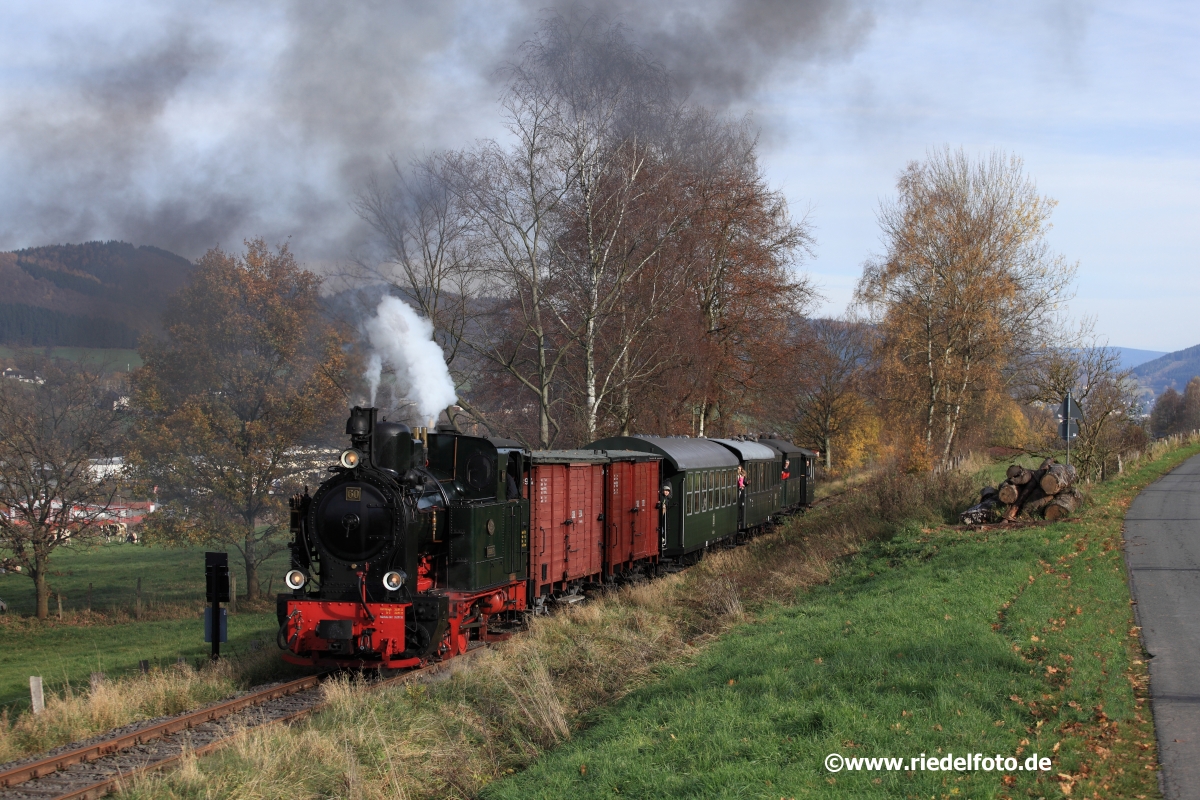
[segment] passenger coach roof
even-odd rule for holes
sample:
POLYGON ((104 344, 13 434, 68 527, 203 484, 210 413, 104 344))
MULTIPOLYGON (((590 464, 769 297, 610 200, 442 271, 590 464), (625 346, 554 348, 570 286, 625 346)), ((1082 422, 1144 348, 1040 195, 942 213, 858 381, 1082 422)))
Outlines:
POLYGON ((741 441, 729 439, 712 439, 711 441, 716 442, 737 453, 743 461, 753 461, 772 460, 776 459, 776 453, 770 448, 755 442, 741 441))
POLYGON ((708 439, 672 438, 645 436, 617 437, 599 440, 592 443, 587 447, 609 450, 623 449, 644 451, 661 455, 677 469, 684 470, 738 466, 738 460, 730 451, 708 439))
POLYGON ((758 440, 759 443, 776 450, 789 456, 802 455, 810 457, 816 457, 816 452, 800 447, 789 441, 781 438, 764 438, 758 440))

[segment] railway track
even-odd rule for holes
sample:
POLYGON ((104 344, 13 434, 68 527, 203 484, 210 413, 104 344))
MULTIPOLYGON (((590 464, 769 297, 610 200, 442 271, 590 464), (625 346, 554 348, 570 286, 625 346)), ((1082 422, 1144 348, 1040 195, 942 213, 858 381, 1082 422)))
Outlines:
MULTIPOLYGON (((321 683, 331 672, 271 686, 194 711, 136 726, 80 744, 61 747, 44 755, 0 766, 0 800, 97 800, 141 775, 175 764, 185 757, 203 755, 219 749, 242 731, 267 725, 290 722, 319 709, 324 704, 321 683)), ((485 648, 481 647, 454 659, 373 683, 374 688, 406 682, 426 682, 447 676, 485 648)))

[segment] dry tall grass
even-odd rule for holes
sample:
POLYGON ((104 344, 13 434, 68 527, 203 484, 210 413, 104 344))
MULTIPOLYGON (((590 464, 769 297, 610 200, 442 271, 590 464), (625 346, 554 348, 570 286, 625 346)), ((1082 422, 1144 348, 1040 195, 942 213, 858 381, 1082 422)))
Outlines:
POLYGON ((329 706, 297 726, 250 730, 215 757, 191 763, 177 772, 147 777, 130 788, 123 797, 202 798, 232 796, 243 798, 307 797, 404 798, 473 797, 487 783, 524 766, 586 724, 594 713, 655 677, 659 671, 684 662, 705 643, 766 604, 793 602, 802 589, 830 580, 840 559, 893 528, 891 503, 918 517, 946 517, 972 496, 975 488, 965 475, 881 477, 840 505, 790 522, 740 548, 713 553, 688 571, 610 592, 594 601, 534 620, 527 632, 473 660, 469 667, 434 685, 394 687, 372 692, 345 680, 327 687, 329 706))
POLYGON ((129 724, 183 712, 229 696, 251 685, 268 679, 280 671, 278 654, 270 649, 259 652, 206 665, 197 670, 186 664, 102 682, 85 690, 77 690, 68 683, 62 692, 47 695, 45 710, 40 714, 25 712, 11 720, 6 710, 0 714, 0 764, 100 734, 129 724))

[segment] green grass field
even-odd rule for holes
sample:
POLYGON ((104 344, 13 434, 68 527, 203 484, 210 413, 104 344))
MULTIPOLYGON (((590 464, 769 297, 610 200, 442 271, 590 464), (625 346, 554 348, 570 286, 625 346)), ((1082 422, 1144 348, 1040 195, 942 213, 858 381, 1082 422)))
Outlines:
MULTIPOLYGON (((61 548, 53 555, 50 587, 64 596, 64 621, 57 621, 57 605, 52 597, 50 621, 30 619, 35 609, 33 583, 27 576, 14 573, 0 575, 0 594, 11 610, 0 621, 0 705, 22 708, 29 703, 28 676, 41 674, 48 688, 59 690, 66 682, 86 686, 91 672, 100 671, 113 676, 137 670, 141 659, 157 663, 174 662, 180 655, 192 661, 209 652, 209 645, 204 644, 201 611, 204 598, 204 548, 172 548, 125 544, 110 544, 87 548, 61 548), (133 621, 137 578, 142 578, 143 621, 133 621), (82 613, 87 605, 89 583, 93 615, 82 613)), ((273 612, 260 607, 258 613, 240 612, 230 617, 228 651, 246 651, 254 639, 272 648, 277 625, 273 612)), ((287 562, 287 554, 278 554, 261 569, 263 580, 276 575, 275 588, 279 588, 287 562)), ((236 553, 230 555, 233 570, 241 569, 236 553)))
POLYGON ((1140 487, 1200 448, 1193 447, 1092 490, 1095 502, 1079 522, 980 532, 910 527, 888 542, 874 543, 846 564, 838 579, 801 597, 794 606, 774 606, 708 647, 695 662, 593 715, 584 731, 519 774, 488 787, 485 798, 692 797, 943 797, 1092 796, 1131 798, 1157 796, 1153 728, 1144 705, 1145 667, 1131 612, 1119 535, 1125 506, 1140 487), (1034 754, 1053 759, 1050 771, 910 771, 911 758, 975 754, 1025 759, 1034 754), (829 772, 823 760, 833 752, 846 757, 902 757, 904 770, 829 772))
MULTIPOLYGON (((50 590, 63 593, 65 611, 82 611, 87 605, 89 583, 91 587, 91 608, 104 614, 118 611, 131 614, 135 604, 137 580, 142 579, 143 602, 147 608, 169 604, 201 602, 205 595, 204 554, 206 547, 178 548, 121 543, 113 543, 86 547, 59 547, 51 557, 50 590)), ((0 595, 8 604, 11 612, 31 616, 35 610, 34 582, 25 574, 9 573, 0 576, 0 595)), ((264 592, 271 577, 275 577, 274 586, 280 588, 283 574, 287 568, 287 553, 278 553, 259 570, 264 592)), ((244 574, 239 557, 235 551, 230 554, 231 569, 235 574, 240 594, 244 594, 244 574)), ((57 614, 57 604, 51 598, 51 614, 57 614)))
MULTIPOLYGON (((47 352, 53 358, 71 361, 80 361, 92 367, 101 367, 106 372, 125 372, 142 367, 142 361, 136 350, 69 347, 52 347, 50 348, 29 348, 41 353, 47 352)), ((0 359, 12 359, 15 350, 8 346, 0 346, 0 359)))

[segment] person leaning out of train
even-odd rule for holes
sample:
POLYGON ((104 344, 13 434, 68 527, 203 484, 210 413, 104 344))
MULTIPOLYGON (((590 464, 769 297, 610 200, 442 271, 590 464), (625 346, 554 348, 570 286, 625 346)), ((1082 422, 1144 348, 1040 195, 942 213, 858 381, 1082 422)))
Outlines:
POLYGON ((787 481, 790 477, 789 466, 790 468, 790 459, 785 459, 783 463, 783 468, 780 477, 781 481, 787 481))
POLYGON ((746 475, 744 468, 740 466, 738 468, 737 484, 739 493, 744 493, 745 489, 746 475))

